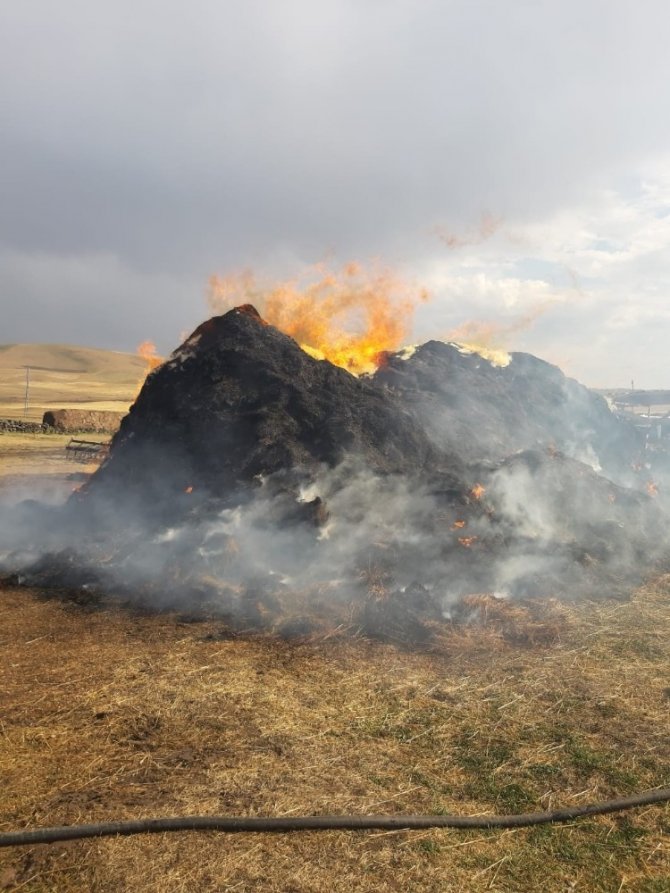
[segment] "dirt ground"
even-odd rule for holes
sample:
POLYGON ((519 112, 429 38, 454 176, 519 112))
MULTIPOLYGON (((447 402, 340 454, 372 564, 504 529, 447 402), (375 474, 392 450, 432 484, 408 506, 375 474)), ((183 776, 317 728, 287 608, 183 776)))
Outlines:
MULTIPOLYGON (((0 433, 0 503, 15 503, 23 499, 37 499, 45 502, 56 503, 64 501, 97 467, 97 463, 81 463, 70 458, 65 449, 72 436, 53 434, 0 433)), ((104 435, 89 435, 92 440, 106 440, 104 435)))

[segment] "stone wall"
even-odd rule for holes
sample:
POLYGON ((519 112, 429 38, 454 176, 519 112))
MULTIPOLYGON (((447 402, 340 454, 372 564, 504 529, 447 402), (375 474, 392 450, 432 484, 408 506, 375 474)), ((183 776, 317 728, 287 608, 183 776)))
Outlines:
POLYGON ((0 419, 0 433, 44 433, 46 430, 44 425, 40 423, 14 419, 0 419))

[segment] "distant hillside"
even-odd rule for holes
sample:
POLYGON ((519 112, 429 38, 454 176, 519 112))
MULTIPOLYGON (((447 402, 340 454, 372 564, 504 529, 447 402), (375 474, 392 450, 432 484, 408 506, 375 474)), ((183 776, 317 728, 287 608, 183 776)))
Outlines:
POLYGON ((29 407, 27 418, 39 420, 47 409, 68 408, 100 409, 125 412, 136 396, 147 372, 147 362, 138 356, 126 353, 68 345, 40 344, 0 344, 0 417, 24 418, 26 366, 30 366, 29 407))
POLYGON ((68 345, 48 344, 0 344, 0 369, 16 369, 29 365, 37 370, 90 374, 110 380, 125 382, 135 381, 146 367, 145 361, 136 354, 68 345))

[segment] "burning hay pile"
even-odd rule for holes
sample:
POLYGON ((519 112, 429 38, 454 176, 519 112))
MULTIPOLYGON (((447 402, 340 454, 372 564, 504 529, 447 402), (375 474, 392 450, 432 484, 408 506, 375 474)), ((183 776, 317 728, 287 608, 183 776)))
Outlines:
POLYGON ((388 355, 375 376, 375 381, 395 394, 402 404, 412 407, 431 440, 473 461, 499 461, 519 450, 549 446, 594 468, 619 483, 630 484, 633 480, 633 461, 640 451, 639 435, 634 428, 613 415, 604 398, 563 374, 557 367, 529 354, 494 352, 489 360, 463 345, 431 341, 419 347, 388 355))
POLYGON ((518 353, 501 366, 459 346, 431 342, 416 349, 387 355, 376 373, 359 377, 305 352, 296 341, 266 323, 252 306, 242 306, 202 324, 149 378, 113 440, 108 460, 66 507, 45 518, 44 510, 26 505, 3 564, 29 583, 96 587, 155 605, 217 614, 239 629, 271 628, 288 635, 310 632, 316 624, 348 627, 399 640, 427 641, 441 624, 481 614, 463 609, 478 593, 516 601, 622 593, 639 579, 656 553, 661 512, 653 498, 629 486, 639 446, 633 431, 613 416, 599 398, 546 363, 518 353))

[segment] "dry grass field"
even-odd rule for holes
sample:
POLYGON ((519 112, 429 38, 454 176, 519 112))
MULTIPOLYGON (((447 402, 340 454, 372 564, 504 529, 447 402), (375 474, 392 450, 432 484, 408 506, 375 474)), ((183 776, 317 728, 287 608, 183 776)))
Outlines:
MULTIPOLYGON (((24 419, 41 423, 44 412, 51 409, 70 408, 126 412, 136 396, 147 373, 147 362, 139 356, 109 351, 59 345, 15 344, 0 346, 0 418, 24 419), (30 365, 29 411, 24 415, 25 365, 30 365)), ((0 500, 34 497, 54 501, 64 498, 77 484, 76 478, 95 469, 95 463, 84 466, 68 459, 64 451, 71 435, 49 435, 17 433, 0 433, 0 500)), ((90 440, 106 440, 104 435, 91 435, 90 440)))
MULTIPOLYGON (((433 652, 415 652, 360 639, 325 638, 288 642, 267 636, 235 637, 214 620, 196 622, 173 615, 133 614, 119 606, 10 588, 0 590, 0 637, 3 657, 0 702, 0 829, 179 814, 289 815, 335 813, 513 812, 589 802, 669 783, 670 759, 670 576, 640 589, 630 603, 598 603, 560 608, 561 642, 540 647, 513 646, 488 626, 455 631, 433 652)), ((654 807, 562 826, 494 832, 309 833, 223 836, 189 833, 100 840, 0 851, 0 888, 29 891, 328 891, 632 891, 654 893, 670 890, 670 807, 654 807)))
POLYGON ((125 412, 139 390, 147 370, 147 363, 139 356, 117 352, 62 345, 14 344, 0 346, 0 418, 27 418, 32 421, 41 421, 44 412, 51 409, 74 408, 125 412), (24 402, 26 377, 25 366, 30 366, 29 411, 24 417, 24 402))

